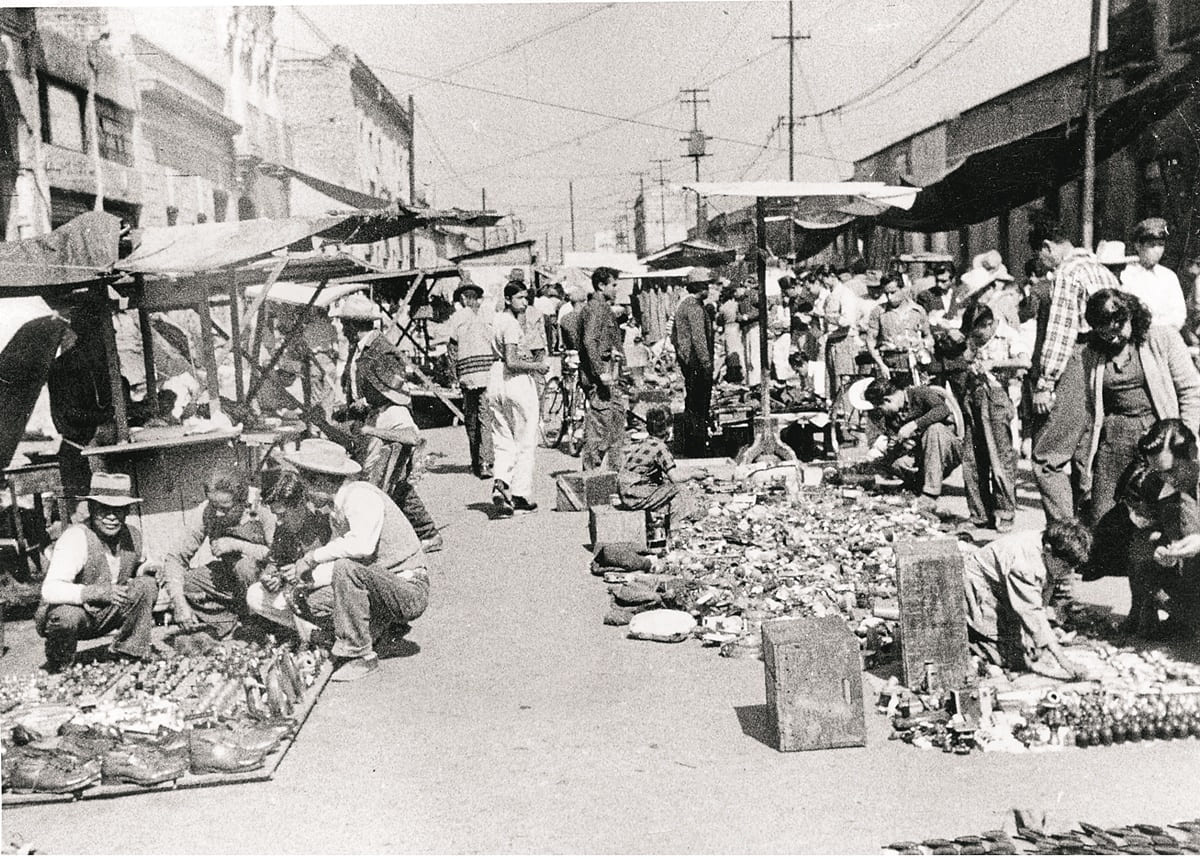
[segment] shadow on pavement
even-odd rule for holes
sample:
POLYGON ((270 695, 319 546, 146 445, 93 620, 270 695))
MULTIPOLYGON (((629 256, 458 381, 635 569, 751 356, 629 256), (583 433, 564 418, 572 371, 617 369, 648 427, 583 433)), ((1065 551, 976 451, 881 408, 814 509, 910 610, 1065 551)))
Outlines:
POLYGON ((434 474, 471 474, 472 472, 470 465, 454 464, 439 464, 430 466, 426 469, 427 473, 434 474))
POLYGON ((407 639, 397 639, 380 643, 376 648, 377 655, 382 661, 396 658, 406 658, 418 655, 421 651, 420 645, 407 639))
POLYGON ((770 723, 767 705, 763 704, 734 706, 743 733, 772 749, 776 749, 776 742, 775 733, 770 723))
POLYGON ((489 502, 474 502, 466 505, 466 509, 476 512, 481 512, 487 514, 487 519, 494 519, 495 505, 489 502))

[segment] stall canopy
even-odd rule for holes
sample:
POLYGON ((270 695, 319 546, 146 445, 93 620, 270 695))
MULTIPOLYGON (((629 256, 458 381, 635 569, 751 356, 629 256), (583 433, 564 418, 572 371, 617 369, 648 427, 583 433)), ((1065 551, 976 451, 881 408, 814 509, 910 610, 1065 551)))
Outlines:
POLYGON ((20 241, 0 243, 0 296, 43 294, 50 290, 64 292, 104 282, 117 259, 120 228, 120 219, 106 212, 87 212, 46 235, 20 241))
POLYGON ((724 247, 708 241, 696 239, 690 239, 675 243, 644 257, 640 261, 643 265, 651 269, 665 269, 696 266, 707 267, 715 267, 733 262, 736 258, 736 250, 724 247))
MULTIPOLYGON (((339 300, 354 293, 366 291, 369 287, 366 283, 329 284, 321 288, 319 284, 312 284, 288 282, 276 282, 270 289, 267 300, 286 304, 326 309, 339 300)), ((245 294, 248 299, 257 299, 262 293, 264 287, 260 285, 247 287, 245 294)))
MULTIPOLYGON (((917 197, 914 206, 889 209, 875 218, 878 225, 906 231, 933 232, 953 230, 988 219, 1038 199, 1078 177, 1083 169, 1084 117, 1078 116, 1054 126, 971 155, 949 166, 939 180, 928 184, 917 197)), ((1196 82, 1200 77, 1200 61, 1193 60, 1134 88, 1099 111, 1096 126, 1096 158, 1099 163, 1130 144, 1138 135, 1165 116, 1196 90, 1196 82)))
POLYGON ((504 216, 495 213, 414 209, 395 203, 389 209, 333 213, 324 216, 250 220, 179 227, 148 228, 142 232, 140 244, 134 252, 119 262, 117 268, 126 272, 162 276, 185 276, 224 269, 266 256, 279 250, 312 238, 349 244, 371 243, 399 236, 423 227, 438 224, 454 224, 462 226, 491 226, 504 216))

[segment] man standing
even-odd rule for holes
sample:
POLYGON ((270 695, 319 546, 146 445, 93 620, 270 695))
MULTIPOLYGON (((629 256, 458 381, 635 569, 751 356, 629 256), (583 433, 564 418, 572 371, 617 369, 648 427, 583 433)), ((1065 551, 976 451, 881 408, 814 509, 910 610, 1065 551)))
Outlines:
POLYGON ((1083 317, 1088 296, 1102 288, 1118 288, 1117 280, 1087 249, 1075 248, 1065 228, 1058 226, 1047 229, 1039 249, 1039 259, 1053 274, 1045 334, 1036 347, 1030 372, 1034 418, 1032 453, 1033 469, 1040 493, 1047 524, 1074 519, 1076 493, 1081 490, 1066 473, 1080 444, 1084 430, 1085 398, 1083 368, 1079 353, 1079 334, 1085 325, 1083 317))
POLYGON ((483 288, 466 279, 456 291, 455 300, 463 303, 448 322, 449 333, 448 354, 451 370, 462 389, 464 422, 469 444, 472 473, 479 479, 492 480, 493 451, 486 396, 490 370, 493 358, 491 321, 481 311, 483 288))
POLYGON ((118 630, 109 650, 113 655, 142 660, 149 652, 153 609, 159 590, 154 576, 137 575, 143 562, 140 532, 125 523, 130 506, 142 500, 131 496, 132 483, 129 475, 98 473, 92 475, 89 494, 82 497, 88 502, 88 519, 68 528, 58 540, 42 589, 42 603, 35 617, 36 631, 45 638, 46 669, 53 673, 73 664, 79 639, 92 639, 118 630))
POLYGON ((703 303, 709 295, 713 280, 708 269, 694 268, 689 274, 687 287, 689 294, 677 307, 672 329, 672 342, 683 378, 685 389, 684 449, 687 456, 694 458, 705 457, 707 450, 707 435, 713 379, 714 331, 703 303))
POLYGON ((376 325, 382 314, 378 306, 365 295, 355 294, 346 298, 340 309, 330 316, 340 319, 343 332, 349 343, 349 350, 341 380, 347 410, 352 417, 366 412, 364 393, 370 364, 381 355, 400 356, 399 350, 385 338, 376 325))
POLYGON ((625 437, 626 407, 624 396, 619 392, 619 374, 622 361, 622 337, 611 308, 616 296, 618 272, 612 268, 599 267, 592 274, 593 292, 581 314, 579 346, 581 381, 587 393, 587 407, 585 419, 582 464, 585 471, 599 470, 607 452, 612 470, 620 470, 625 437))
POLYGON ((282 581, 316 588, 331 583, 333 595, 334 644, 331 652, 342 661, 330 679, 337 682, 355 681, 379 668, 374 643, 393 623, 407 623, 422 615, 428 604, 430 584, 419 538, 397 505, 374 485, 355 478, 361 469, 341 446, 324 439, 304 439, 297 450, 284 456, 299 470, 312 509, 329 513, 332 540, 304 554, 293 566, 279 570, 282 581))
POLYGON ((882 378, 888 378, 897 370, 911 378, 915 363, 932 355, 933 343, 928 317, 924 308, 909 298, 899 274, 890 273, 882 278, 884 304, 874 308, 868 318, 866 347, 882 378))
POLYGON ((1159 264, 1164 252, 1168 231, 1167 223, 1161 218, 1154 217, 1143 220, 1135 227, 1133 237, 1139 261, 1126 266, 1121 274, 1121 289, 1136 296, 1150 309, 1153 325, 1165 325, 1181 332, 1187 320, 1187 306, 1179 280, 1175 273, 1159 264))

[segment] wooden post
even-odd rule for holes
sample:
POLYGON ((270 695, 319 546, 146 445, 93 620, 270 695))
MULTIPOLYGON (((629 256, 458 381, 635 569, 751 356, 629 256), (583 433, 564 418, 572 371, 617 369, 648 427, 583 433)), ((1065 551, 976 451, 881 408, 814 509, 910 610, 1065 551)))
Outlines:
POLYGON ((767 245, 764 198, 757 197, 755 207, 756 237, 756 260, 755 269, 758 282, 758 304, 759 312, 758 325, 760 336, 760 393, 761 401, 760 416, 765 420, 770 418, 770 354, 766 277, 766 259, 767 245))
MULTIPOLYGON (((257 373, 257 377, 253 380, 246 398, 247 402, 253 399, 260 389, 266 377, 270 377, 278 362, 289 347, 303 332, 308 315, 315 302, 328 283, 328 279, 321 281, 299 315, 296 323, 268 362, 267 366, 257 373)), ((258 359, 251 359, 251 366, 255 367, 258 359)))
POLYGON ((1096 133, 1096 113, 1098 90, 1099 62, 1099 37, 1102 0, 1092 0, 1090 29, 1089 58, 1085 114, 1084 169, 1081 208, 1081 222, 1082 246, 1090 251, 1094 248, 1094 218, 1096 167, 1095 155, 1096 133))
POLYGON ((138 316, 146 382, 146 398, 151 410, 151 415, 157 417, 159 413, 159 396, 155 362, 154 358, 153 335, 149 311, 143 307, 139 307, 138 316))
POLYGON ((236 397, 239 403, 243 403, 245 390, 241 351, 239 347, 242 334, 241 329, 240 294, 237 283, 237 273, 234 269, 230 274, 230 286, 229 293, 230 297, 231 345, 231 353, 234 364, 236 397))
POLYGON ((214 417, 222 411, 220 401, 220 391, 215 351, 215 342, 212 329, 212 322, 207 295, 194 306, 200 317, 203 357, 207 379, 207 389, 209 398, 210 418, 214 417))
POLYGON ((107 293, 107 287, 102 285, 91 288, 91 293, 103 320, 101 327, 101 335, 104 341, 112 401, 118 442, 129 442, 129 427, 124 395, 118 350, 115 335, 113 316, 107 293))

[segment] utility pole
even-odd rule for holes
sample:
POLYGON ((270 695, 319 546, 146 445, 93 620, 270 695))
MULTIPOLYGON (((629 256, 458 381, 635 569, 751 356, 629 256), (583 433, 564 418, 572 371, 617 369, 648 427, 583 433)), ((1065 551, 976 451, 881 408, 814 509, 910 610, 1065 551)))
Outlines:
POLYGON ((565 262, 565 256, 564 239, 560 234, 560 266, 565 262))
POLYGON ((1096 112, 1098 96, 1098 50, 1102 0, 1092 0, 1090 28, 1089 59, 1085 116, 1084 164, 1081 215, 1082 246, 1089 250, 1094 249, 1094 221, 1096 166, 1095 154, 1096 138, 1096 112))
MULTIPOLYGON (((481 208, 485 213, 487 210, 487 204, 486 187, 481 190, 481 208)), ((485 225, 482 229, 482 245, 483 249, 487 249, 488 246, 487 241, 487 228, 485 225)))
POLYGON ((549 264, 551 251, 549 232, 547 231, 544 237, 544 260, 546 264, 549 264))
MULTIPOLYGON (((686 95, 691 97, 680 99, 682 103, 691 104, 693 108, 693 128, 688 137, 680 139, 688 143, 688 152, 685 158, 691 158, 694 162, 694 177, 697 183, 700 179, 700 159, 707 156, 706 147, 707 142, 710 138, 701 131, 698 124, 698 104, 709 104, 710 100, 698 98, 700 94, 710 92, 706 89, 689 88, 681 90, 681 95, 686 95)), ((696 232, 697 238, 702 238, 702 232, 704 228, 703 205, 701 194, 696 192, 696 232)))
POLYGON ((573 188, 573 181, 569 181, 569 188, 570 221, 571 231, 571 243, 572 251, 576 252, 576 231, 575 212, 573 188))
POLYGON ((669 159, 652 159, 652 163, 658 164, 659 175, 660 201, 660 221, 662 248, 667 246, 666 240, 665 221, 665 184, 664 169, 663 165, 669 162, 669 159))
POLYGON ((788 0, 788 21, 789 31, 787 36, 772 36, 772 40, 787 40, 789 44, 789 97, 788 120, 789 182, 795 180, 795 151, 794 140, 795 118, 794 108, 795 70, 795 44, 797 40, 811 39, 811 34, 800 35, 795 32, 793 0, 788 0))
MULTIPOLYGON (((408 110, 410 125, 408 144, 408 160, 409 200, 410 204, 415 210, 417 201, 416 190, 415 155, 415 108, 413 95, 410 93, 408 97, 408 110)), ((409 232, 409 251, 410 267, 417 268, 416 243, 416 230, 409 232)))

